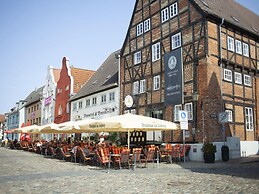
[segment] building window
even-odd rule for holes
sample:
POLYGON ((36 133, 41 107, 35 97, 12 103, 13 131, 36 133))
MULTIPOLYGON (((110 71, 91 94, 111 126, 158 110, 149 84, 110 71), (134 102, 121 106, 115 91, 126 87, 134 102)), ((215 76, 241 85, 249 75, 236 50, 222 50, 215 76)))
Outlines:
POLYGON ((133 85, 133 93, 134 95, 139 93, 139 82, 137 81, 135 81, 133 85))
POLYGON ((137 51, 139 52, 134 53, 134 63, 135 65, 141 63, 141 51, 137 51))
POLYGON ((192 103, 186 103, 185 106, 185 111, 187 111, 188 115, 188 120, 193 120, 193 108, 192 103))
POLYGON ((60 88, 58 88, 57 91, 58 94, 62 93, 62 89, 60 88))
POLYGON ((75 103, 77 102, 73 103, 73 111, 77 111, 77 103, 75 103))
POLYGON ((28 115, 30 112, 30 108, 28 108, 28 115))
POLYGON ((168 20, 169 18, 169 14, 168 7, 164 9, 161 11, 161 19, 162 23, 168 20))
POLYGON ((154 88, 153 86, 154 90, 159 90, 160 88, 160 75, 156 76, 155 75, 153 82, 154 80, 154 88))
POLYGON ((109 101, 114 101, 115 99, 115 92, 111 92, 110 94, 109 92, 109 101))
POLYGON ((232 122, 233 120, 233 115, 231 110, 225 110, 226 114, 227 112, 228 122, 232 122))
POLYGON ((86 107, 89 107, 90 105, 90 99, 86 99, 86 107))
POLYGON ((178 34, 173 35, 171 40, 172 42, 172 50, 177 48, 181 46, 181 33, 176 33, 178 34))
POLYGON ((178 11, 177 2, 174 3, 169 7, 170 11, 170 18, 171 18, 177 15, 178 13, 178 11))
POLYGON ((224 80, 232 82, 232 71, 227 69, 224 69, 224 80))
POLYGON ((244 43, 243 44, 243 52, 244 56, 250 57, 249 56, 249 48, 248 44, 244 43))
POLYGON ((101 96, 101 103, 106 103, 106 94, 105 94, 101 96))
POLYGON ((241 41, 237 40, 235 41, 236 45, 236 53, 241 54, 242 54, 242 45, 241 41))
POLYGON ((69 89, 69 85, 67 85, 65 89, 67 92, 69 89))
POLYGON ((150 30, 150 17, 148 20, 147 18, 144 22, 144 32, 146 32, 150 30))
POLYGON ((141 35, 142 33, 143 35, 143 23, 141 23, 137 25, 137 36, 141 35))
POLYGON ((174 121, 179 121, 179 112, 182 108, 181 109, 181 105, 175 105, 174 108, 174 121))
POLYGON ((93 97, 92 100, 92 105, 96 105, 97 103, 97 97, 93 97))
POLYGON ((59 105, 58 114, 58 115, 62 115, 62 105, 59 105))
POLYGON ((252 131, 254 130, 253 119, 253 109, 248 107, 245 107, 245 120, 246 130, 248 131, 252 131))
POLYGON ((82 109, 83 104, 81 100, 79 103, 79 109, 82 109))
POLYGON ((237 72, 235 72, 234 76, 235 74, 235 83, 240 84, 242 84, 242 74, 237 72))
POLYGON ((234 51, 234 39, 230 37, 228 37, 228 50, 235 52, 234 51))
POLYGON ((159 60, 160 58, 160 43, 155 43, 157 44, 152 45, 152 60, 153 62, 159 60))
POLYGON ((68 115, 70 111, 69 106, 69 101, 66 105, 66 112, 68 115))
POLYGON ((249 86, 251 86, 252 85, 251 76, 247 75, 244 75, 244 85, 249 86))
POLYGON ((139 92, 141 93, 145 93, 146 89, 146 80, 144 79, 142 80, 140 80, 140 87, 139 92))

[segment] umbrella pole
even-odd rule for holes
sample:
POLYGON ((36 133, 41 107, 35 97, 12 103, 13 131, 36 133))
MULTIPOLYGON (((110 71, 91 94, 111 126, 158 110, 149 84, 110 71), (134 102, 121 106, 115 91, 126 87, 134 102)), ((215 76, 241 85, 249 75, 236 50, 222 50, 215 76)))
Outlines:
POLYGON ((130 137, 129 128, 128 130, 128 139, 127 137, 128 145, 128 149, 130 149, 130 137))

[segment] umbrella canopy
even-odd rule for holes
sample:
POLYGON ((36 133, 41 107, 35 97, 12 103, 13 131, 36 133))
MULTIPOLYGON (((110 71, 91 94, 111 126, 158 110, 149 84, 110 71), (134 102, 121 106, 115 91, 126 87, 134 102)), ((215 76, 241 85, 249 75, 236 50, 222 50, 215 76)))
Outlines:
POLYGON ((105 122, 107 121, 112 122, 116 122, 120 123, 120 126, 116 129, 113 130, 116 131, 120 131, 124 132, 140 130, 138 131, 154 131, 158 130, 161 131, 170 130, 174 130, 179 129, 179 126, 176 124, 172 122, 154 118, 140 115, 128 114, 123 114, 125 115, 120 115, 107 118, 105 118, 98 121, 101 122, 105 122))
POLYGON ((77 121, 77 125, 79 126, 81 131, 84 132, 96 132, 109 131, 113 131, 119 128, 120 127, 120 123, 118 122, 108 121, 110 120, 104 121, 92 119, 86 119, 84 120, 77 121))
POLYGON ((34 124, 34 125, 27 126, 19 128, 14 130, 15 133, 39 133, 40 126, 34 124))
POLYGON ((42 133, 48 134, 53 133, 51 134, 55 133, 58 133, 58 130, 61 128, 57 125, 59 124, 51 123, 49 124, 48 124, 41 126, 39 132, 42 133))

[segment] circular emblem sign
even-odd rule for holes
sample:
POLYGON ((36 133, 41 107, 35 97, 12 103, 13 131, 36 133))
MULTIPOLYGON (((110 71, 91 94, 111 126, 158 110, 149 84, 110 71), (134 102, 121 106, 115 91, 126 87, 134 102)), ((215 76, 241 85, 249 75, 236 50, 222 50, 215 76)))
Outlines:
POLYGON ((168 65, 169 69, 173 70, 175 67, 177 63, 177 60, 175 56, 171 56, 168 61, 168 65))
POLYGON ((132 96, 128 95, 127 95, 124 100, 125 102, 126 107, 130 108, 130 106, 131 108, 133 104, 133 100, 132 96))

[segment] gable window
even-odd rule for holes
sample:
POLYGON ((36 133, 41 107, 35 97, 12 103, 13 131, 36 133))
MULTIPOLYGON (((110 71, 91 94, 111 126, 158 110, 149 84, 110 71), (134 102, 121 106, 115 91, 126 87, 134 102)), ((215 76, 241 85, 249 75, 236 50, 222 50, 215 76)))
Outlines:
POLYGON ((235 83, 240 84, 242 84, 242 74, 237 72, 235 72, 234 76, 235 74, 235 83))
POLYGON ((153 62, 159 60, 160 58, 160 42, 157 43, 153 45, 152 46, 152 60, 153 62))
POLYGON ((58 111, 58 115, 62 115, 62 105, 59 105, 58 111))
POLYGON ((244 43, 243 44, 243 52, 244 56, 250 57, 249 56, 249 48, 248 44, 244 43))
POLYGON ((115 99, 115 92, 111 92, 110 94, 109 92, 109 101, 114 101, 115 99))
POLYGON ((251 86, 252 85, 251 76, 247 75, 244 75, 244 85, 249 86, 251 86))
POLYGON ((234 51, 234 39, 230 37, 228 37, 228 50, 235 52, 234 51))
POLYGON ((170 11, 170 18, 171 18, 177 15, 178 13, 178 11, 177 2, 174 3, 169 7, 170 11))
POLYGON ((225 110, 226 114, 227 112, 228 122, 232 122, 233 121, 233 117, 232 112, 231 110, 225 110))
POLYGON ((242 54, 242 46, 241 41, 237 40, 235 41, 236 45, 236 53, 241 54, 242 54))
POLYGON ((193 108, 192 103, 186 103, 185 106, 185 111, 187 111, 188 115, 188 120, 193 120, 193 108))
POLYGON ((140 80, 140 86, 139 93, 144 93, 146 90, 146 80, 144 79, 142 80, 140 80))
POLYGON ((181 46, 181 33, 176 33, 178 34, 173 35, 171 40, 172 42, 172 50, 177 48, 181 46))
POLYGON ((92 105, 96 105, 97 103, 97 97, 93 97, 92 100, 92 105))
POLYGON ((159 90, 160 88, 160 75, 156 76, 153 78, 154 85, 153 89, 154 87, 154 90, 159 90))
POLYGON ((141 63, 141 51, 137 51, 139 52, 134 53, 134 63, 135 65, 141 63))
POLYGON ((135 81, 133 85, 133 94, 138 94, 139 92, 139 82, 137 81, 135 81))
POLYGON ((245 122, 246 130, 248 131, 252 131, 254 130, 253 117, 253 109, 248 107, 245 107, 245 122))
POLYGON ((174 108, 174 121, 179 121, 179 112, 182 108, 181 109, 181 105, 175 105, 174 108))
POLYGON ((86 99, 86 106, 84 107, 89 107, 90 105, 90 99, 86 99))
POLYGON ((146 32, 150 30, 150 17, 148 20, 147 18, 144 22, 144 32, 146 32))
POLYGON ((224 80, 232 82, 232 71, 227 69, 224 69, 224 80))
POLYGON ((82 109, 82 106, 83 104, 81 100, 79 103, 79 109, 82 109))
POLYGON ((161 11, 161 19, 162 23, 168 20, 169 18, 169 14, 168 7, 164 9, 161 11))
POLYGON ((141 23, 137 25, 137 36, 141 35, 142 33, 143 35, 143 23, 141 23))

